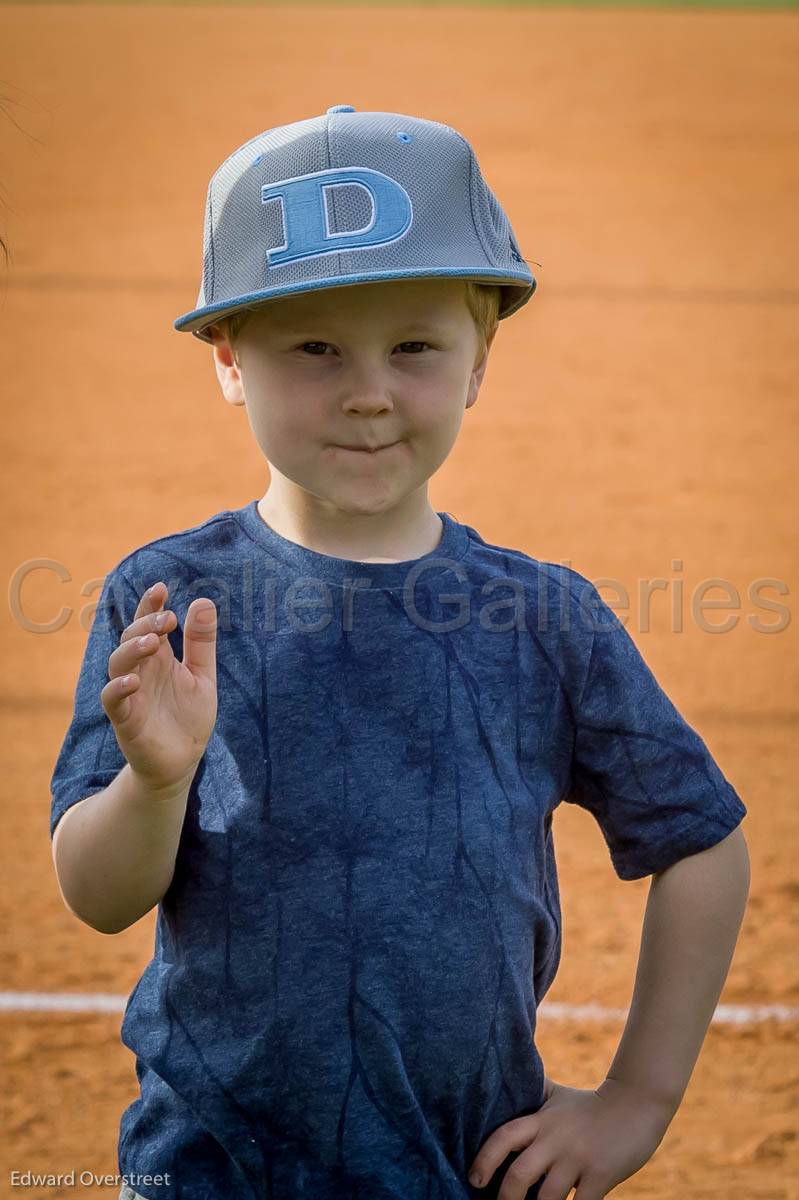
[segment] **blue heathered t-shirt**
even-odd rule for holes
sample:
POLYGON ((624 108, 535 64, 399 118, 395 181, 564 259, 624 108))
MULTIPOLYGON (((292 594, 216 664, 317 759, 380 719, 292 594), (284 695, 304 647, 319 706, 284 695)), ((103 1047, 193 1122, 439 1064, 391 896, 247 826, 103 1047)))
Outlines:
POLYGON ((207 595, 218 605, 218 719, 191 786, 172 881, 158 907, 154 953, 127 1002, 120 1038, 135 1053, 140 1095, 121 1115, 118 1169, 147 1200, 458 1200, 496 1195, 513 1152, 483 1190, 468 1184, 466 1170, 493 1129, 543 1104, 544 1066, 535 1045, 536 1010, 559 966, 562 929, 551 817, 563 800, 594 813, 620 879, 639 879, 718 843, 740 823, 747 810, 703 743, 665 695, 623 625, 590 582, 575 570, 485 542, 476 531, 445 513, 439 547, 416 561, 361 563, 313 552, 279 535, 261 519, 254 501, 130 552, 106 577, 77 683, 74 714, 53 772, 50 834, 66 808, 108 785, 126 763, 100 701, 110 655, 148 585, 163 579, 179 624, 168 640, 182 660, 182 626, 190 600, 207 595), (167 1175, 167 1184, 147 1185, 132 1176, 167 1175))

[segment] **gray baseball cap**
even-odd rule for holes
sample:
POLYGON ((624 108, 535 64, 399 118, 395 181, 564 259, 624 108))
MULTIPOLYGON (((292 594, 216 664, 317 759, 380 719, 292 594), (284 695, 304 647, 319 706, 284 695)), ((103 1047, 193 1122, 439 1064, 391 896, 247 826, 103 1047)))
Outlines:
POLYGON ((427 277, 458 277, 501 286, 499 320, 510 315, 531 299, 537 283, 522 256, 509 221, 483 177, 470 142, 448 125, 404 114, 356 111, 352 105, 333 105, 324 114, 261 132, 234 151, 212 175, 206 197, 202 281, 195 309, 175 319, 174 328, 214 344, 207 327, 246 306, 299 292, 384 280, 427 277))

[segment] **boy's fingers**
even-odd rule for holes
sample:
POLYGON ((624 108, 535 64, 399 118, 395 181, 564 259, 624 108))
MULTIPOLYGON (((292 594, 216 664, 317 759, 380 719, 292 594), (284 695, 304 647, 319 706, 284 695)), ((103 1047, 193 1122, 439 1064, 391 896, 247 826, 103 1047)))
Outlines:
POLYGON ((137 670, 145 658, 149 657, 159 649, 161 640, 158 634, 151 632, 144 634, 125 638, 109 657, 108 664, 109 679, 118 677, 132 670, 137 670))
POLYGON ((122 705, 138 686, 140 677, 135 673, 130 673, 124 676, 116 676, 110 680, 101 691, 100 695, 103 708, 109 718, 114 721, 120 721, 128 715, 127 711, 123 710, 122 705))
MULTIPOLYGON (((168 628, 158 629, 152 624, 153 614, 161 611, 169 589, 160 581, 144 592, 139 601, 132 622, 122 630, 119 644, 109 657, 108 664, 109 683, 128 672, 137 672, 141 661, 152 654, 166 638, 168 628), (147 638, 143 646, 139 639, 143 637, 147 638)), ((125 694, 124 685, 107 693, 113 703, 125 694)), ((165 626, 171 625, 171 613, 165 613, 165 626)), ((128 689, 132 690, 138 684, 138 680, 128 689)))
POLYGON ((136 617, 122 632, 120 640, 120 645, 130 640, 153 633, 157 635, 161 641, 171 632, 174 614, 172 610, 165 610, 156 607, 153 611, 136 617))
POLYGON ((216 643, 217 615, 215 605, 208 598, 198 598, 189 605, 186 616, 183 641, 184 651, 183 664, 192 671, 215 679, 216 665, 216 643))
POLYGON ((159 581, 144 592, 140 599, 134 615, 134 619, 158 610, 164 603, 168 594, 168 590, 162 581, 159 581))
POLYGON ((132 620, 122 631, 120 639, 120 647, 129 641, 152 632, 156 632, 161 642, 166 635, 168 629, 164 627, 157 628, 153 623, 154 619, 153 614, 162 613, 166 618, 164 626, 170 625, 171 612, 163 612, 163 606, 168 594, 168 588, 160 581, 144 592, 139 601, 132 620))

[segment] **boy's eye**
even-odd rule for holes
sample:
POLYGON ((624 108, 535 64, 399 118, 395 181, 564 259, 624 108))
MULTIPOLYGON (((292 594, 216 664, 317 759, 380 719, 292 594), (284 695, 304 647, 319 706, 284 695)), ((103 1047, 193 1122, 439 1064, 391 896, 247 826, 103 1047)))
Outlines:
MULTIPOLYGON (((316 341, 303 343, 299 348, 304 351, 307 347, 326 347, 330 345, 329 343, 316 341)), ((428 343, 421 341, 409 341, 398 344, 401 346, 425 347, 430 348, 428 343)), ((323 349, 321 354, 314 353, 310 356, 325 357, 323 349)))

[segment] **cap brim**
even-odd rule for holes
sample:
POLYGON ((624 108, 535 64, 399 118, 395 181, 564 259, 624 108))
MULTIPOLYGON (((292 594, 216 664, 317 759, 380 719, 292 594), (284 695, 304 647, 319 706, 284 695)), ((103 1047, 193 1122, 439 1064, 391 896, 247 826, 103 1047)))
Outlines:
POLYGON ((508 275, 505 271, 476 270, 472 272, 461 270, 431 269, 428 273, 419 271, 372 273, 355 278, 347 276, 315 281, 306 281, 294 285, 265 289, 192 310, 176 319, 172 325, 178 332, 189 332, 212 346, 214 340, 206 331, 218 321, 248 307, 260 308, 277 299, 305 292, 352 286, 372 282, 385 282, 393 279, 445 277, 471 279, 475 281, 500 286, 502 290, 502 300, 497 319, 503 319, 518 310, 531 298, 537 287, 537 281, 531 274, 521 277, 508 275))

